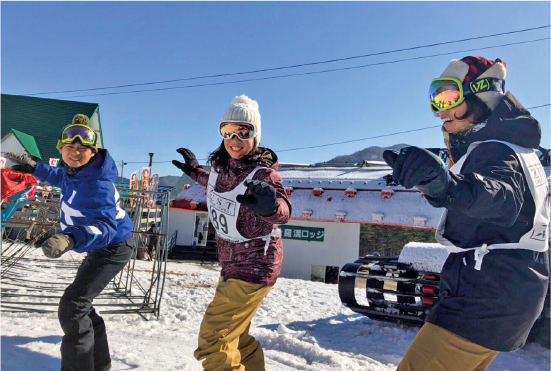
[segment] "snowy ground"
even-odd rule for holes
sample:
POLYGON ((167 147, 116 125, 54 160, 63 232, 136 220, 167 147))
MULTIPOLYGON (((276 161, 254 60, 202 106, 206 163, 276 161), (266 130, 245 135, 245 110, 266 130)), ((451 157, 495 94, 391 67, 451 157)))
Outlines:
MULTIPOLYGON (((251 332, 263 345, 268 371, 306 370, 310 371, 339 370, 387 371, 394 370, 417 332, 417 328, 371 320, 342 306, 338 296, 337 286, 301 280, 280 278, 260 308, 252 323, 251 332)), ((135 314, 104 314, 108 332, 114 371, 129 370, 171 370, 200 371, 203 367, 193 357, 199 325, 203 314, 212 297, 219 274, 219 268, 215 266, 204 266, 191 262, 168 262, 167 273, 160 318, 147 321, 135 314)), ((3 312, 1 316, 1 371, 59 370, 61 331, 55 313, 44 314, 3 312)), ((550 371, 550 351, 537 345, 529 345, 517 352, 500 354, 488 369, 495 371, 550 371)), ((138 260, 136 268, 143 271, 136 274, 147 280, 151 263, 138 260)), ((44 281, 48 278, 35 271, 29 271, 28 279, 44 281)), ((70 253, 62 258, 80 258, 78 254, 70 253)), ((34 251, 37 257, 41 257, 38 251, 34 251)))

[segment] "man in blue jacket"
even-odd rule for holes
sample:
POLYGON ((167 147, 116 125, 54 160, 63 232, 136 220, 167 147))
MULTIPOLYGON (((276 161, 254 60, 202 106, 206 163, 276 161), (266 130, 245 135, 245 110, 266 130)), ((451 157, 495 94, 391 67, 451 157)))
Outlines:
POLYGON ((97 134, 88 126, 89 120, 87 116, 79 114, 73 118, 73 122, 63 129, 56 147, 62 156, 61 167, 53 167, 35 162, 25 155, 10 153, 4 154, 16 163, 11 170, 32 174, 41 181, 60 188, 62 192, 60 203, 61 218, 60 223, 62 231, 39 243, 45 256, 56 259, 70 250, 81 253, 88 253, 78 270, 74 281, 66 289, 59 303, 58 316, 64 334, 61 346, 61 371, 104 371, 112 369, 104 321, 96 312, 92 305, 93 300, 123 268, 131 258, 133 250, 132 233, 134 224, 125 211, 119 207, 120 197, 113 183, 118 175, 115 162, 105 149, 97 148, 97 134))

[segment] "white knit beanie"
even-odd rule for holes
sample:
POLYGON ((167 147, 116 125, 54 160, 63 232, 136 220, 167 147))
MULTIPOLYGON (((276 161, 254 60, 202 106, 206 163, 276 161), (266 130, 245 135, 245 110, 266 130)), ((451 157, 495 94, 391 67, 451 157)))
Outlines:
POLYGON ((255 148, 259 146, 261 135, 261 119, 259 111, 259 107, 257 101, 251 99, 245 95, 234 97, 230 106, 223 115, 219 127, 220 128, 223 123, 244 123, 252 125, 255 131, 255 148))
MULTIPOLYGON (((505 80, 506 74, 506 66, 504 62, 498 58, 495 62, 491 60, 481 57, 468 56, 459 60, 455 59, 451 61, 446 69, 440 77, 452 77, 457 79, 464 83, 484 78, 495 78, 505 80)), ((495 91, 476 92, 476 96, 488 106, 493 111, 503 98, 503 93, 495 91)))

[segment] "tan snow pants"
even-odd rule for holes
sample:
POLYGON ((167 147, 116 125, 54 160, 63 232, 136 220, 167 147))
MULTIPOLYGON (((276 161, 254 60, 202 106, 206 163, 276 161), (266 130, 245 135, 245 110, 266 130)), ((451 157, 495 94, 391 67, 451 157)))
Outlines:
POLYGON ((425 323, 411 344, 398 367, 396 371, 484 371, 490 364, 499 352, 478 345, 440 327, 430 323, 425 323))
POLYGON ((263 300, 268 294, 272 287, 259 284, 255 284, 236 279, 229 279, 224 283, 221 276, 214 297, 205 313, 200 327, 198 347, 193 354, 197 360, 205 359, 202 364, 205 370, 214 371, 236 370, 241 371, 265 371, 263 350, 259 342, 253 337, 248 334, 252 319, 263 300))

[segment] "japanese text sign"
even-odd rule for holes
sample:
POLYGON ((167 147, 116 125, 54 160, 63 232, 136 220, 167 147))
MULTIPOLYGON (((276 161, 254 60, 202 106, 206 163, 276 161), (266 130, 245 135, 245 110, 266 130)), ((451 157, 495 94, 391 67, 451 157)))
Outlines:
POLYGON ((286 225, 278 227, 282 230, 282 239, 289 239, 309 241, 320 242, 324 242, 324 228, 305 227, 297 226, 286 225))

